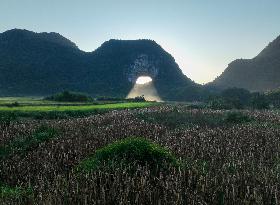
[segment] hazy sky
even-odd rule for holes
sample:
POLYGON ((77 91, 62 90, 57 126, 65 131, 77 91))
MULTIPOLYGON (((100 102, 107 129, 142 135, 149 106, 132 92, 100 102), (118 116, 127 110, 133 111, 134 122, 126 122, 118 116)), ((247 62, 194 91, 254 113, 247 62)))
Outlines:
POLYGON ((187 76, 199 83, 203 83, 211 81, 223 71, 231 61, 237 58, 251 58, 258 54, 266 45, 280 35, 280 0, 137 0, 30 0, 0 0, 0 32, 14 28, 22 28, 38 32, 48 32, 55 31, 75 42, 80 49, 87 51, 93 51, 105 41, 111 39, 152 39, 156 41, 165 49, 173 55, 180 67, 187 76))

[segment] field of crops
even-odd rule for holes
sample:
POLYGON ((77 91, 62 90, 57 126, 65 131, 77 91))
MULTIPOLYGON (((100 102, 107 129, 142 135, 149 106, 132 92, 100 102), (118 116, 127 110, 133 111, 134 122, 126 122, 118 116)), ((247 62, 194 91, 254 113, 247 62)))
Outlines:
POLYGON ((37 111, 41 112, 60 111, 87 111, 99 109, 116 109, 135 108, 146 107, 153 104, 154 103, 148 102, 130 102, 128 103, 115 103, 109 104, 89 105, 54 105, 34 106, 20 106, 14 107, 0 106, 0 112, 3 111, 13 111, 32 112, 37 112, 37 111))
MULTIPOLYGON (((0 171, 1 203, 6 204, 279 204, 280 196, 279 184, 280 172, 280 115, 275 111, 233 111, 201 109, 192 109, 183 105, 173 105, 159 104, 146 108, 142 103, 139 109, 112 110, 105 113, 78 118, 31 120, 17 120, 0 124, 0 171), (152 154, 158 145, 166 149, 159 149, 157 157, 161 157, 161 153, 167 153, 166 148, 176 159, 176 166, 168 166, 155 172, 146 160, 144 164, 128 164, 121 161, 100 164, 90 171, 84 172, 77 171, 81 164, 92 158, 97 150, 117 141, 130 137, 141 137, 157 144, 148 149, 152 154)), ((100 158, 100 153, 107 153, 115 149, 112 145, 106 149, 98 152, 100 158)), ((142 156, 138 156, 137 160, 142 160, 142 156)), ((21 107, 16 109, 27 109, 21 107)))
POLYGON ((65 103, 49 101, 39 100, 33 101, 29 99, 25 101, 21 98, 22 101, 14 107, 14 103, 9 99, 6 104, 0 104, 0 122, 4 123, 9 124, 10 121, 14 121, 18 119, 26 118, 33 119, 62 119, 74 117, 83 117, 95 114, 100 114, 105 113, 111 110, 122 109, 130 109, 147 107, 152 106, 157 104, 154 102, 103 102, 81 103, 65 103))

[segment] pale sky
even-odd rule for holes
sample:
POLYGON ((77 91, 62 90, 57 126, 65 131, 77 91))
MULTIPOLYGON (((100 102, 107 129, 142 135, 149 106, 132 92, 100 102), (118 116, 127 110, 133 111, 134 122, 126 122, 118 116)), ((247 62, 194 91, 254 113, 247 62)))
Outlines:
POLYGON ((0 0, 0 32, 15 28, 27 29, 37 32, 57 32, 74 42, 83 51, 93 51, 105 41, 112 39, 153 39, 172 55, 184 73, 195 82, 204 83, 211 81, 220 74, 232 60, 239 58, 251 58, 255 56, 270 42, 280 35, 280 0, 143 0, 139 1, 133 0, 0 0))

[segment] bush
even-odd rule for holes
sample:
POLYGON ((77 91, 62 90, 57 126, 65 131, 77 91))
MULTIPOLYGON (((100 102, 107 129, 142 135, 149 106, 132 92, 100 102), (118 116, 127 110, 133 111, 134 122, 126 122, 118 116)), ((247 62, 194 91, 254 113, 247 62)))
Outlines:
POLYGON ((265 95, 258 93, 253 93, 250 100, 250 107, 252 107, 254 109, 268 109, 269 107, 269 105, 268 100, 267 100, 265 95))
POLYGON ((92 99, 91 97, 84 94, 72 92, 66 91, 64 91, 64 92, 56 94, 52 96, 46 97, 45 100, 48 100, 62 102, 87 102, 92 101, 92 99))
POLYGON ((219 110, 224 109, 231 109, 233 108, 232 104, 231 104, 227 102, 222 98, 218 97, 215 98, 211 99, 210 99, 207 104, 207 107, 211 109, 215 109, 219 110))
POLYGON ((6 106, 8 107, 19 107, 20 105, 17 101, 12 103, 11 103, 6 106))
POLYGON ((133 98, 124 99, 126 100, 124 101, 133 102, 146 102, 146 100, 144 96, 145 95, 140 95, 142 96, 137 96, 133 98))
POLYGON ((232 123, 239 123, 250 122, 251 120, 251 118, 247 115, 241 112, 231 112, 227 114, 225 118, 225 122, 232 123))
POLYGON ((241 88, 229 88, 225 90, 221 93, 221 96, 229 106, 237 109, 241 109, 248 105, 250 100, 251 95, 249 91, 245 89, 241 88))
POLYGON ((278 89, 276 90, 275 90, 265 93, 265 95, 264 96, 267 102, 267 103, 276 108, 279 108, 280 106, 280 90, 278 89))
POLYGON ((170 166, 178 166, 178 160, 166 149, 146 139, 142 138, 126 138, 126 139, 118 141, 108 145, 107 146, 96 151, 96 153, 91 157, 81 162, 77 169, 78 171, 87 172, 94 171, 101 168, 106 168, 121 164, 121 162, 127 165, 139 165, 143 166, 148 165, 151 169, 156 170, 170 166))
POLYGON ((144 95, 140 95, 142 96, 137 96, 133 98, 126 98, 110 97, 104 97, 106 96, 96 98, 97 101, 115 101, 130 102, 146 102, 146 98, 145 100, 144 95))

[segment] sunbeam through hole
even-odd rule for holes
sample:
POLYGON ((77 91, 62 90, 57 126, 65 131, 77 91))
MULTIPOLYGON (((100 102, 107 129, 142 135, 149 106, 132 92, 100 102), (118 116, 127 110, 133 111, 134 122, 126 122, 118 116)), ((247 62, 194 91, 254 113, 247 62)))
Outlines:
POLYGON ((158 101, 158 102, 162 101, 158 94, 158 93, 154 85, 153 80, 151 77, 147 76, 139 76, 135 82, 134 86, 133 87, 127 96, 127 98, 135 98, 135 97, 144 95, 145 99, 149 101, 158 101))

